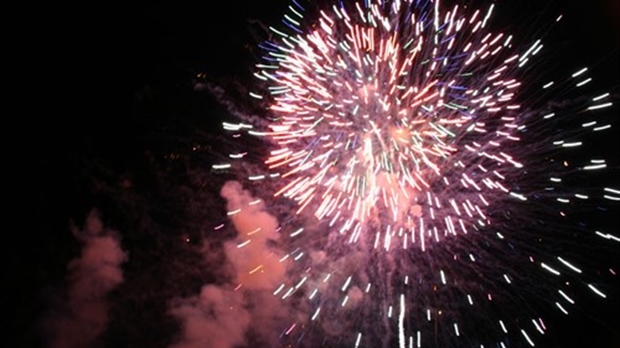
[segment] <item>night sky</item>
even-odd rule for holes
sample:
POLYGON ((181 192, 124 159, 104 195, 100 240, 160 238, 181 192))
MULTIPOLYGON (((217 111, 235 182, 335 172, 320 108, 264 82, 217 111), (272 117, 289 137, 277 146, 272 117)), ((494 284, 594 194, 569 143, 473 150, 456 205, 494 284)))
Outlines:
MULTIPOLYGON (((203 267, 198 246, 203 236, 225 215, 225 202, 218 193, 225 179, 211 175, 210 166, 226 155, 225 144, 212 140, 220 134, 221 121, 229 116, 212 96, 196 87, 203 79, 222 86, 244 109, 256 111, 244 88, 253 82, 252 67, 260 53, 256 45, 264 38, 263 26, 278 22, 288 2, 283 0, 257 1, 209 1, 184 0, 146 2, 2 3, 2 21, 2 103, 2 287, 3 345, 7 347, 47 347, 49 335, 44 319, 54 314, 66 288, 69 262, 79 256, 91 232, 86 225, 89 215, 95 208, 105 229, 116 232, 127 258, 111 246, 113 262, 123 266, 124 280, 118 287, 111 283, 109 319, 96 347, 169 347, 178 336, 179 324, 167 314, 167 301, 174 297, 195 295, 202 284, 217 277, 217 271, 203 267)), ((565 22, 545 39, 548 68, 569 72, 588 65, 596 82, 620 99, 620 2, 613 0, 588 1, 545 1, 500 5, 493 21, 515 29, 513 33, 526 37, 541 35, 540 27, 503 22, 501 18, 527 23, 550 23, 558 13, 565 13, 565 22)), ((620 291, 617 287, 599 313, 578 313, 559 320, 549 346, 620 348, 620 291)), ((617 152, 607 151, 613 168, 618 173, 620 157, 617 152)), ((618 234, 617 217, 609 217, 616 228, 608 232, 618 234)))

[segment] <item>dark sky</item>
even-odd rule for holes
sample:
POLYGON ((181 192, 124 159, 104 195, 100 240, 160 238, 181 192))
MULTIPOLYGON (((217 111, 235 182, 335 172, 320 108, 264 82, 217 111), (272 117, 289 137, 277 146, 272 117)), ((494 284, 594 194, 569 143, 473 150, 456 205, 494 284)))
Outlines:
MULTIPOLYGON (((7 291, 2 300, 3 336, 16 344, 7 347, 41 346, 34 324, 46 307, 50 289, 63 280, 67 262, 80 250, 67 228, 71 218, 81 221, 92 207, 109 207, 111 217, 123 215, 110 199, 110 194, 94 193, 97 183, 126 176, 156 181, 158 177, 144 172, 159 166, 147 161, 150 156, 173 154, 201 132, 195 128, 203 128, 207 134, 220 125, 221 112, 207 96, 188 95, 195 77, 200 73, 230 86, 251 82, 251 67, 257 53, 256 45, 263 34, 261 24, 276 23, 288 2, 283 0, 257 1, 182 1, 96 2, 65 3, 59 2, 2 2, 1 93, 2 144, 2 284, 7 291), (97 181, 89 176, 97 172, 97 181)), ((499 16, 517 21, 547 23, 562 12, 566 15, 563 27, 550 34, 550 45, 556 54, 555 69, 570 69, 586 65, 591 66, 596 81, 613 93, 620 94, 620 2, 614 0, 572 1, 531 1, 526 5, 519 1, 498 7, 499 16)), ((578 317, 579 329, 567 321, 562 328, 583 330, 606 348, 619 347, 618 335, 599 325, 600 321, 578 317)), ((154 209, 165 215, 167 207, 177 215, 190 214, 181 207, 184 197, 178 195, 170 206, 162 203, 154 209)), ((609 302, 616 307, 605 312, 607 324, 619 324, 620 312, 617 299, 609 302)), ((540 34, 536 26, 520 26, 516 24, 516 34, 530 36, 540 34)), ((155 197, 165 203, 167 195, 160 192, 144 198, 155 197)), ((160 226, 179 224, 172 216, 169 221, 159 221, 160 226)), ((159 186, 146 183, 142 189, 159 186)))
MULTIPOLYGON (((279 22, 282 11, 289 2, 283 0, 235 2, 224 1, 215 6, 207 1, 187 0, 121 3, 105 2, 90 4, 3 4, 3 91, 4 107, 16 108, 24 117, 4 119, 17 125, 30 126, 31 117, 36 117, 36 129, 29 129, 30 136, 23 139, 60 140, 70 132, 68 125, 93 130, 110 126, 117 130, 116 122, 127 119, 136 91, 153 82, 169 82, 186 74, 205 73, 214 78, 231 77, 247 80, 250 76, 257 44, 264 33, 259 23, 270 24, 279 22)), ((498 15, 513 18, 522 37, 540 36, 542 25, 560 13, 565 13, 565 23, 552 34, 549 45, 557 54, 555 63, 564 64, 569 68, 585 65, 598 69, 597 81, 617 89, 618 73, 617 61, 620 38, 619 4, 614 0, 578 1, 546 1, 526 2, 509 2, 497 8, 498 15)), ((4 132, 12 127, 3 127, 4 132)))

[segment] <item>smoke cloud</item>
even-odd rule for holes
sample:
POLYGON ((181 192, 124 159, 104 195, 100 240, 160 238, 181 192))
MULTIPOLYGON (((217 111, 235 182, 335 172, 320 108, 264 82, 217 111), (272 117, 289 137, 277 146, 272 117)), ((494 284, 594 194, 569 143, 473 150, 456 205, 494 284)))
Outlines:
POLYGON ((250 323, 251 318, 250 314, 245 308, 243 294, 230 288, 207 285, 202 288, 200 295, 191 298, 174 300, 172 305, 171 314, 183 321, 183 336, 180 341, 172 345, 173 348, 191 348, 198 347, 229 348, 245 344, 245 333, 250 323))
POLYGON ((123 282, 123 272, 120 265, 127 260, 127 256, 121 248, 116 232, 104 228, 103 224, 95 210, 88 215, 83 230, 73 227, 72 232, 82 245, 80 258, 72 259, 68 265, 67 286, 66 291, 45 320, 44 327, 48 334, 50 348, 80 348, 98 346, 98 340, 105 331, 108 323, 108 304, 106 298, 109 292, 123 282))
MULTIPOLYGON (((277 248, 279 237, 277 219, 265 211, 264 202, 255 198, 237 182, 232 181, 226 183, 221 190, 221 196, 227 200, 227 208, 230 219, 237 233, 235 238, 224 243, 223 247, 227 260, 234 272, 221 285, 209 284, 203 286, 200 294, 189 298, 174 299, 171 304, 170 313, 182 322, 182 336, 171 348, 192 348, 197 347, 230 348, 260 342, 268 346, 275 344, 278 332, 286 329, 285 319, 289 311, 272 293, 276 287, 286 281, 287 261, 282 259, 285 254, 277 248)), ((214 251, 209 244, 205 249, 205 260, 212 260, 208 253, 214 251)), ((223 265, 214 265, 226 269, 223 265)))
POLYGON ((226 243, 224 247, 227 255, 237 272, 235 282, 250 290, 271 290, 280 283, 286 272, 286 264, 280 261, 282 254, 274 245, 279 238, 277 220, 272 216, 264 211, 264 202, 255 199, 236 182, 228 182, 222 187, 221 194, 227 201, 227 207, 233 224, 238 234, 236 240, 226 243))

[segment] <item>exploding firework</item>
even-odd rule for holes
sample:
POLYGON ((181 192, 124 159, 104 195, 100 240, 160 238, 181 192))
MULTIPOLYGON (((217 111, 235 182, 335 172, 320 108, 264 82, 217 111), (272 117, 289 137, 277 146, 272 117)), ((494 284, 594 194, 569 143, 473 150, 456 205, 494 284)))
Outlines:
MULTIPOLYGON (((270 27, 273 39, 260 45, 265 53, 255 75, 264 91, 250 94, 267 105, 267 117, 223 126, 237 136, 263 139, 269 150, 260 166, 247 166, 246 151, 230 154, 236 162, 214 165, 214 170, 253 171, 247 177, 283 219, 279 246, 288 250, 281 259, 297 279, 285 279, 272 293, 307 315, 294 318, 282 332, 282 345, 301 346, 393 347, 450 346, 535 346, 549 328, 540 306, 566 314, 585 291, 606 297, 579 256, 574 243, 619 242, 618 237, 580 224, 578 212, 606 209, 620 199, 620 190, 595 183, 608 164, 601 158, 590 158, 583 145, 611 127, 604 113, 613 105, 608 92, 583 98, 591 81, 587 68, 577 69, 561 82, 535 80, 531 63, 544 46, 541 39, 519 46, 511 34, 490 29, 494 4, 482 11, 462 6, 445 8, 437 1, 367 1, 318 7, 293 1, 280 28, 270 27), (529 89, 533 85, 543 92, 534 97, 529 89)), ((237 247, 241 250, 253 239, 251 235, 237 247)), ((230 215, 248 207, 238 206, 230 215)))

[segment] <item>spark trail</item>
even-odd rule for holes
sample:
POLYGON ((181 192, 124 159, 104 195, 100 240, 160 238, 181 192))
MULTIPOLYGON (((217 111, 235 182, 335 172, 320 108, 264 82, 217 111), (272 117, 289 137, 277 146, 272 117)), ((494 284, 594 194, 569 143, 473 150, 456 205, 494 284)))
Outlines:
MULTIPOLYGON (((293 0, 280 28, 270 27, 273 39, 260 45, 266 51, 255 75, 268 93, 250 93, 268 105, 268 117, 264 122, 224 124, 226 130, 264 139, 270 148, 263 171, 247 175, 267 195, 273 208, 292 211, 299 221, 316 221, 283 228, 284 244, 291 249, 284 259, 293 260, 296 280, 286 280, 272 293, 297 306, 303 300, 308 320, 283 329, 283 345, 372 347, 471 346, 508 346, 511 341, 533 346, 548 330, 536 302, 551 302, 556 310, 566 314, 584 289, 601 297, 607 296, 581 274, 582 268, 560 252, 572 230, 614 243, 619 237, 605 232, 584 231, 578 226, 553 228, 572 206, 611 205, 620 199, 620 190, 610 187, 583 189, 568 184, 608 167, 603 158, 563 160, 565 152, 578 151, 590 134, 598 134, 612 127, 600 114, 613 105, 607 92, 588 99, 579 98, 556 108, 551 99, 535 102, 519 99, 520 93, 540 81, 528 81, 527 67, 544 46, 540 39, 516 48, 512 35, 488 29, 495 5, 480 11, 457 5, 445 10, 439 1, 366 1, 317 8, 293 0), (550 218, 538 218, 536 210, 544 210, 550 218), (581 125, 574 126, 575 115, 579 114, 581 125)), ((570 87, 578 96, 591 81, 586 68, 577 70, 567 80, 542 84, 546 97, 570 87)), ((230 155, 236 162, 213 165, 213 170, 239 170, 245 152, 230 155)))

